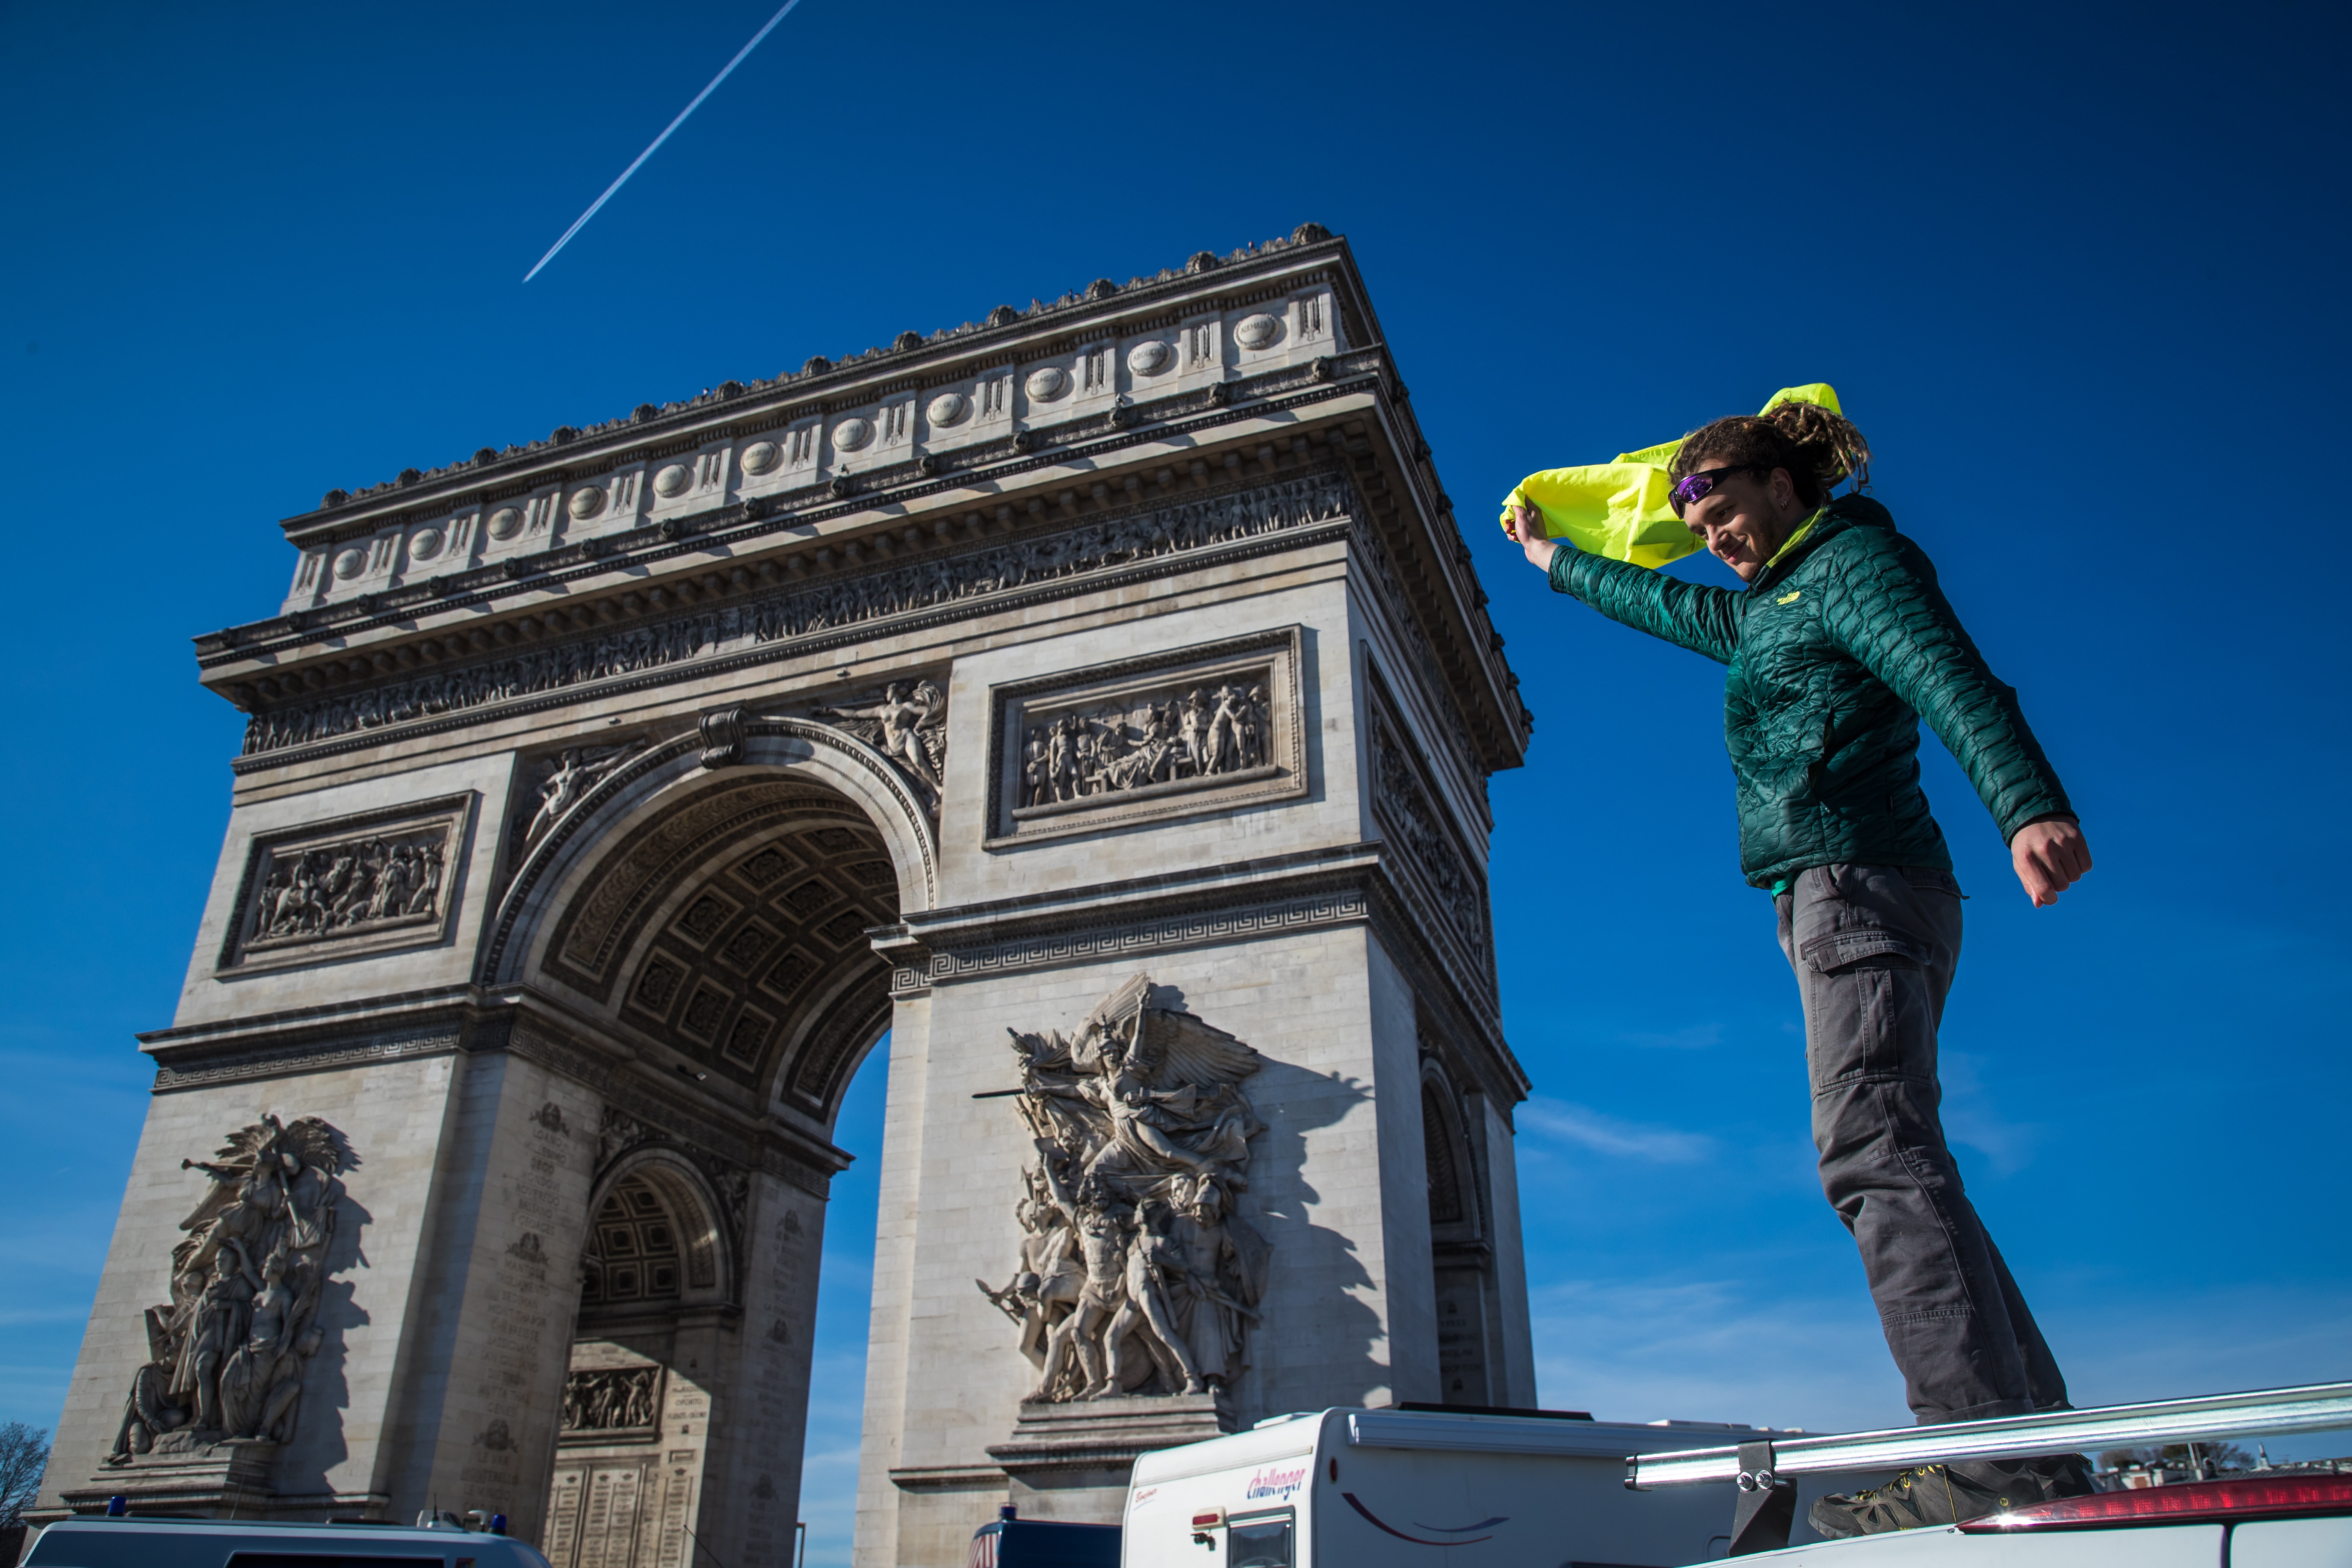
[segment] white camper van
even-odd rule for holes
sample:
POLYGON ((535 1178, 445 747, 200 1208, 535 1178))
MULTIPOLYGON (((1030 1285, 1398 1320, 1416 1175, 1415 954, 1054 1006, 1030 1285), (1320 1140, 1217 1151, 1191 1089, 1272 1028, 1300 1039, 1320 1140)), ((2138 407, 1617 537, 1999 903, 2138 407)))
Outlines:
POLYGON ((1729 1484, 1646 1493, 1626 1489, 1627 1456, 1761 1436, 1765 1429, 1697 1423, 1624 1425, 1551 1413, 1471 1414, 1450 1410, 1339 1408, 1279 1418, 1242 1433, 1146 1454, 1136 1460, 1123 1521, 1122 1568, 1666 1568, 1722 1556, 1734 1510, 1729 1484))

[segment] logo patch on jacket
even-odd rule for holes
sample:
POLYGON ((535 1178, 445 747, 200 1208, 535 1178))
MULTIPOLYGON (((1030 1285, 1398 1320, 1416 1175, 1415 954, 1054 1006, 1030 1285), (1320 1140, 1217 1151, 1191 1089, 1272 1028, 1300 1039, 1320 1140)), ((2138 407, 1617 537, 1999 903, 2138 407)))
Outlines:
POLYGON ((1790 592, 1775 600, 1776 604, 1784 605, 1796 601, 1801 596, 1801 590, 1790 592))

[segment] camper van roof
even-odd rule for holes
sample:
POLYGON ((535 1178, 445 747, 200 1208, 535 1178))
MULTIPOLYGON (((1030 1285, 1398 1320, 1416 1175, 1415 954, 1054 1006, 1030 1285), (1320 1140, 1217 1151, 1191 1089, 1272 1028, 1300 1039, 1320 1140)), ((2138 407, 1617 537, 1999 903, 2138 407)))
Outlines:
POLYGON ((1152 1485, 1197 1475, 1264 1463, 1270 1460, 1314 1453, 1323 1419, 1335 1412, 1326 1411, 1308 1418, 1295 1419, 1180 1447, 1147 1452, 1136 1459, 1131 1481, 1134 1486, 1152 1485))
MULTIPOLYGON (((1668 1448, 1686 1441, 1687 1427, 1423 1410, 1337 1408, 1189 1445, 1146 1453, 1136 1460, 1131 1484, 1147 1486, 1315 1452, 1326 1425, 1339 1417, 1330 1440, 1356 1447, 1449 1451, 1616 1458, 1668 1448)), ((1763 1429, 1727 1425, 1718 1429, 1736 1434, 1763 1429)))

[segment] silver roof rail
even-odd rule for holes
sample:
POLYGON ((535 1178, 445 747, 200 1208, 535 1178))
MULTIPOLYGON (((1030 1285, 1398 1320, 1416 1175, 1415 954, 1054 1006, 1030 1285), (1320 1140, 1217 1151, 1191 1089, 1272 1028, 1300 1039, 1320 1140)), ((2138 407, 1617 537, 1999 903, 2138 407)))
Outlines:
MULTIPOLYGON (((1873 1469, 1898 1470, 1912 1466, 1976 1458, 2071 1452, 2091 1448, 2160 1445, 2225 1437, 2352 1428, 2352 1381, 1948 1424, 1772 1440, 1773 1470, 1782 1477, 1873 1469)), ((1738 1446, 1634 1455, 1628 1459, 1627 1487, 1640 1489, 1740 1479, 1738 1446)))
POLYGON ((1785 1546, 1793 1518, 1796 1476, 1869 1470, 1895 1471, 1915 1466, 1980 1458, 2035 1456, 2116 1447, 2157 1446, 2209 1439, 2352 1428, 2352 1382, 2327 1384, 1857 1433, 1750 1440, 1740 1445, 1630 1456, 1625 1485, 1635 1489, 1729 1480, 1738 1487, 1729 1553, 1733 1556, 1785 1546))

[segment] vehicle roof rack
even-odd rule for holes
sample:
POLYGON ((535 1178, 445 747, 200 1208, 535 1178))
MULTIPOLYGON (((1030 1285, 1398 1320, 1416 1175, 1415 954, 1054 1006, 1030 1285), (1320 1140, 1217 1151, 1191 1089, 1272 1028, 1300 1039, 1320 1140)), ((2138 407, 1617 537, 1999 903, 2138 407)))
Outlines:
POLYGON ((1921 1426, 1753 1441, 1731 1446, 1630 1456, 1625 1484, 1636 1489, 1731 1480, 1738 1487, 1730 1555, 1785 1547, 1793 1515, 1796 1476, 1868 1470, 1897 1470, 1921 1465, 2352 1427, 2352 1383, 2340 1382, 1921 1426))

